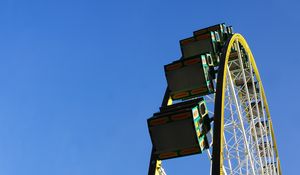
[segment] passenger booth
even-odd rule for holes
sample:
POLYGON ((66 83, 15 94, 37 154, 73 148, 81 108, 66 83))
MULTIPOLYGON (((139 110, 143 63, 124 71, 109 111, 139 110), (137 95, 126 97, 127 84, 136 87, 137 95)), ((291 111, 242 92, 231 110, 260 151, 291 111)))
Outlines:
POLYGON ((271 149, 271 145, 269 143, 265 142, 264 143, 263 141, 264 145, 261 143, 259 143, 258 148, 259 146, 260 156, 263 157, 264 157, 264 150, 265 152, 267 157, 268 155, 267 151, 269 150, 273 150, 271 149))
POLYGON ((220 58, 221 49, 225 44, 228 38, 233 34, 233 30, 232 26, 227 27, 224 23, 220 24, 219 24, 198 30, 193 32, 193 37, 187 38, 180 41, 180 45, 183 59, 207 53, 211 54, 212 61, 214 66, 218 66, 219 62, 220 62, 219 58, 220 58))
MULTIPOLYGON (((255 123, 255 128, 256 134, 259 138, 260 137, 264 136, 269 133, 269 129, 267 121, 259 121, 255 123)), ((253 127, 252 129, 251 127, 251 132, 254 137, 255 134, 253 127)), ((263 119, 262 117, 261 115, 261 119, 263 119)))
POLYGON ((210 73, 209 75, 209 67, 206 60, 206 54, 202 55, 195 56, 187 59, 181 59, 170 64, 164 66, 166 79, 167 79, 168 87, 170 91, 170 94, 173 100, 184 99, 188 99, 199 96, 210 94, 214 92, 214 88, 212 78, 210 73))
POLYGON ((211 32, 216 32, 217 38, 221 44, 221 46, 223 46, 231 34, 233 34, 233 30, 232 26, 228 27, 226 27, 225 23, 221 23, 223 24, 219 24, 205 28, 198 30, 193 32, 194 36, 198 36, 211 32))
POLYGON ((259 173, 262 174, 267 174, 269 172, 273 172, 273 174, 277 174, 278 173, 277 170, 278 172, 277 167, 277 163, 276 162, 274 163, 267 163, 267 165, 264 165, 263 168, 264 173, 259 173), (275 168, 275 173, 274 171, 275 168))
POLYGON ((261 118, 263 117, 263 111, 261 101, 258 101, 256 105, 256 102, 252 102, 251 104, 253 113, 253 115, 258 116, 258 111, 261 118))
MULTIPOLYGON (((262 118, 263 120, 263 110, 262 105, 260 100, 257 104, 256 106, 256 102, 252 102, 251 105, 253 117, 253 119, 257 119, 258 117, 258 113, 261 120, 262 118)), ((246 115, 248 118, 250 122, 251 119, 251 114, 249 110, 249 104, 246 108, 247 115, 246 115)))
MULTIPOLYGON (((232 71, 236 71, 240 72, 242 71, 242 67, 239 59, 238 52, 236 51, 232 51, 230 52, 229 61, 229 66, 230 64, 229 69, 232 71)), ((245 69, 248 69, 249 67, 248 57, 244 54, 241 51, 241 57, 243 65, 244 70, 245 69)), ((244 73, 247 74, 247 72, 244 73)), ((249 74, 248 76, 250 76, 249 74)))
POLYGON ((187 101, 169 106, 160 108, 160 111, 154 114, 152 117, 148 119, 148 126, 153 147, 154 151, 153 153, 157 158, 161 160, 190 155, 195 154, 200 154, 204 150, 208 148, 209 146, 206 136, 206 134, 210 129, 210 121, 207 110, 205 101, 202 97, 194 100, 187 101))
MULTIPOLYGON (((246 87, 247 87, 249 94, 250 102, 255 101, 255 96, 256 94, 256 99, 259 99, 260 95, 259 87, 258 82, 254 82, 254 86, 251 80, 248 81, 245 85, 243 79, 241 79, 236 81, 236 85, 240 87, 242 89, 239 92, 239 93, 241 97, 244 101, 248 101, 248 99, 246 87)), ((253 102, 252 106, 253 105, 256 103, 253 102)))
POLYGON ((189 58, 194 56, 203 54, 208 53, 216 53, 217 51, 217 41, 215 37, 215 32, 209 32, 209 33, 184 39, 180 41, 180 44, 183 58, 189 58))
POLYGON ((218 66, 219 62, 220 53, 222 52, 221 48, 224 46, 229 37, 233 34, 233 30, 232 26, 226 27, 225 23, 221 23, 223 24, 219 24, 215 25, 205 28, 198 30, 193 32, 194 37, 198 37, 212 32, 214 33, 215 41, 215 48, 216 48, 215 52, 211 52, 210 55, 211 53, 214 62, 214 66, 218 66))

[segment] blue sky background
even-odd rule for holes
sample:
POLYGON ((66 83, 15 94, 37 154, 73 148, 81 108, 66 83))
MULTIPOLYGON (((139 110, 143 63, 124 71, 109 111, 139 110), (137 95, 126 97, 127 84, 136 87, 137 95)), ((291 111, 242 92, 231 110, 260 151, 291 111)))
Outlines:
MULTIPOLYGON (((300 4, 297 0, 273 1, 189 1, 133 0, 129 1, 69 0, 0 0, 0 7, 0 175, 101 175, 129 174, 138 175, 147 174, 151 143, 147 128, 146 121, 158 108, 161 102, 166 85, 163 69, 164 65, 180 57, 179 40, 191 36, 192 31, 211 25, 223 22, 233 25, 236 32, 242 33, 246 38, 255 56, 263 81, 271 110, 283 170, 283 174, 297 174, 300 154, 299 123, 299 69, 300 59, 298 53, 300 49, 299 37, 300 19, 299 10, 300 4)), ((207 156, 203 154, 165 162, 166 171, 171 175, 194 174, 208 174, 209 169, 207 156)))

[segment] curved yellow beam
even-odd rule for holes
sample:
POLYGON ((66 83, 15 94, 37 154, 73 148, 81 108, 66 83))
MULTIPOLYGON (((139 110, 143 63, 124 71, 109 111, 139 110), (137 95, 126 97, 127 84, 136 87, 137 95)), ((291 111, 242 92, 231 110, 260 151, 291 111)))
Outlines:
POLYGON ((240 34, 234 34, 226 45, 227 45, 226 50, 223 51, 223 56, 221 60, 218 76, 217 85, 215 105, 215 120, 214 133, 213 156, 213 165, 212 174, 215 175, 220 174, 224 174, 222 169, 223 165, 223 148, 224 138, 220 136, 222 136, 224 132, 224 111, 225 99, 226 81, 227 69, 225 68, 228 64, 228 62, 232 46, 236 40, 243 46, 248 55, 255 74, 261 90, 262 90, 262 95, 268 119, 270 123, 270 128, 274 147, 277 161, 278 165, 278 171, 280 175, 281 175, 281 170, 279 157, 277 148, 276 141, 273 129, 271 117, 266 97, 264 90, 259 72, 257 67, 252 53, 244 37, 240 34))

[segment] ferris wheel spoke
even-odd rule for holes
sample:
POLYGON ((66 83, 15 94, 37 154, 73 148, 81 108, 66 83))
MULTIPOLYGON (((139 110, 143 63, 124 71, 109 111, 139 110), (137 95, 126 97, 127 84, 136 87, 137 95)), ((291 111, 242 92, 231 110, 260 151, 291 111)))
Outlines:
POLYGON ((226 138, 225 134, 223 134, 225 147, 225 153, 224 154, 226 155, 228 164, 228 168, 227 168, 230 172, 230 174, 234 174, 231 172, 233 172, 232 167, 230 156, 230 152, 228 148, 228 145, 226 143, 226 138))
MULTIPOLYGON (((261 100, 262 118, 263 119, 262 126, 260 124, 260 127, 263 127, 264 132, 268 147, 267 152, 268 158, 268 162, 269 164, 271 163, 275 164, 276 161, 275 160, 274 149, 269 125, 271 121, 270 121, 267 119, 264 107, 264 102, 262 96, 261 82, 259 82, 259 96, 261 100)), ((270 174, 277 174, 275 167, 276 166, 272 166, 272 168, 267 168, 270 174)), ((267 167, 268 165, 268 164, 266 165, 267 167)), ((251 68, 252 70, 252 65, 251 68)))
MULTIPOLYGON (((249 82, 245 75, 244 66, 243 57, 242 59, 241 49, 239 45, 239 42, 237 40, 235 41, 237 46, 238 58, 240 65, 240 69, 242 72, 242 82, 244 86, 242 88, 245 90, 246 94, 246 98, 247 100, 245 104, 243 105, 246 106, 246 110, 247 108, 247 104, 251 106, 250 94, 248 84, 249 82)), ((254 115, 252 110, 248 105, 248 109, 250 112, 250 127, 255 125, 253 118, 254 120, 254 115)), ((257 134, 256 130, 254 128, 254 135, 256 147, 256 152, 259 153, 259 145, 258 141, 257 134)), ((262 168, 260 168, 263 174, 264 174, 263 169, 264 164, 260 155, 261 154, 258 154, 260 166, 262 168)))
MULTIPOLYGON (((230 74, 229 74, 225 77, 227 77, 227 85, 229 86, 230 92, 231 100, 233 100, 233 103, 237 111, 238 115, 239 122, 241 126, 242 134, 241 133, 242 137, 243 143, 246 149, 246 154, 249 154, 251 156, 249 147, 248 142, 246 135, 244 124, 243 117, 242 119, 241 107, 239 103, 238 104, 238 100, 232 79, 230 74)), ((253 175, 255 172, 255 171, 252 159, 250 157, 250 164, 253 175)), ((226 64, 225 67, 230 73, 229 67, 226 64)), ((241 164, 240 167, 242 167, 241 164)))
MULTIPOLYGON (((261 124, 266 122, 266 121, 264 116, 261 116, 260 106, 263 104, 262 99, 262 98, 257 99, 259 98, 256 97, 261 97, 260 93, 260 89, 258 89, 259 94, 257 94, 255 82, 254 84, 254 78, 252 65, 250 63, 249 68, 250 66, 250 72, 252 79, 252 88, 254 91, 255 102, 256 110, 258 121, 257 123, 258 123, 260 137, 263 139, 261 141, 262 145, 263 153, 265 164, 265 168, 268 164, 270 155, 270 146, 269 139, 263 136, 267 133, 265 133, 265 128, 262 126, 267 126, 265 125, 261 124)), ((268 168, 266 171, 266 174, 272 174, 269 170, 268 168)), ((257 126, 255 123, 254 130, 256 130, 257 126)), ((251 108, 251 110, 255 110, 254 108, 251 108)), ((263 106, 261 109, 262 109, 263 112, 263 106)), ((260 152, 259 155, 261 154, 260 152)), ((260 83, 259 81, 258 83, 260 83)))

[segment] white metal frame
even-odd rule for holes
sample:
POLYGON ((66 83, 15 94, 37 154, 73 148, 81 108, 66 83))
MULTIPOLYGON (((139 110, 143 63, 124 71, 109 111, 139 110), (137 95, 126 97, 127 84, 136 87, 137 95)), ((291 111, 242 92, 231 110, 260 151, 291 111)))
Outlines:
MULTIPOLYGON (((264 107, 260 86, 258 88, 258 92, 256 89, 261 82, 256 83, 256 76, 253 72, 252 66, 249 60, 246 61, 247 53, 242 53, 242 47, 236 40, 235 43, 237 55, 237 59, 230 60, 225 67, 227 70, 227 80, 226 93, 225 99, 224 114, 224 148, 223 153, 224 161, 223 170, 225 174, 235 175, 236 174, 265 174, 270 175, 277 174, 276 167, 276 162, 274 146, 273 146, 269 124, 264 107), (242 85, 238 86, 236 82, 237 80, 242 81, 242 85), (235 70, 230 70, 231 66, 240 67, 235 70), (249 65, 246 67, 243 65, 249 65)), ((213 97, 207 96, 207 102, 214 101, 213 97)), ((208 154, 211 159, 211 152, 209 149, 208 154)))

